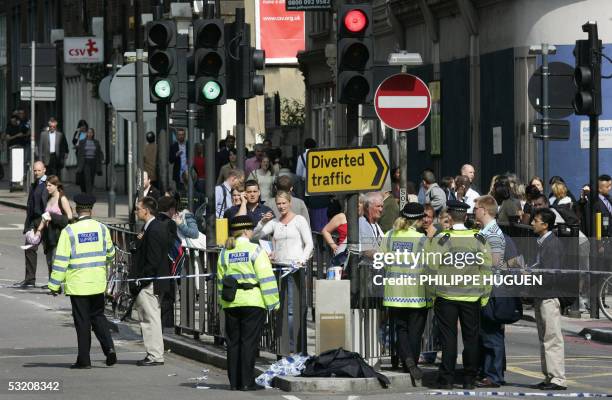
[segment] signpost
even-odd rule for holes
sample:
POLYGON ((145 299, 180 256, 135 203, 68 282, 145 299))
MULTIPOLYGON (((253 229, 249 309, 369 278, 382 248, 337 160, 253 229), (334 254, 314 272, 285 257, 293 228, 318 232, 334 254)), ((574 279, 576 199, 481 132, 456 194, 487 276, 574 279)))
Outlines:
MULTIPOLYGON (((34 86, 34 101, 56 101, 56 88, 48 86, 34 86)), ((31 100, 32 91, 30 86, 21 86, 20 91, 20 97, 22 101, 31 100)))
POLYGON ((413 75, 405 73, 400 73, 391 76, 383 81, 378 88, 375 95, 375 110, 380 120, 388 127, 400 131, 408 131, 416 128, 424 122, 430 113, 431 107, 431 96, 428 87, 421 79, 413 75))
MULTIPOLYGON (((137 117, 136 112, 136 92, 135 88, 136 72, 135 63, 131 63, 124 66, 114 75, 110 85, 110 99, 115 110, 125 119, 132 122, 136 122, 137 117)), ((148 79, 148 71, 147 64, 143 62, 143 77, 144 79, 142 91, 143 109, 143 120, 155 119, 157 109, 155 104, 150 103, 148 79)))
POLYGON ((334 193, 368 191, 374 191, 379 190, 383 187, 389 168, 388 164, 378 146, 368 148, 357 148, 314 150, 310 150, 307 154, 307 173, 306 192, 311 195, 329 193, 334 193))

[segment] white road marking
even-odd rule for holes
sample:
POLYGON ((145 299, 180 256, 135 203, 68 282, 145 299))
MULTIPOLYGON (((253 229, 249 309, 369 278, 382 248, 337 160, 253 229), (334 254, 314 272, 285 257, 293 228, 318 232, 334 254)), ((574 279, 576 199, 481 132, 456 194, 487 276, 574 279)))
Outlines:
POLYGON ((355 400, 359 399, 360 396, 348 396, 348 400, 355 400))
MULTIPOLYGON (((18 355, 4 356, 0 356, 0 359, 23 358, 47 357, 58 357, 69 356, 73 357, 75 353, 71 353, 69 354, 51 354, 29 355, 18 355)), ((119 355, 138 354, 145 354, 146 352, 145 351, 123 352, 119 351, 121 352, 118 352, 119 355)), ((92 353, 91 356, 103 356, 103 353, 92 353)))
POLYGON ((12 223, 14 224, 9 224, 13 227, 0 227, 0 231, 6 231, 19 230, 23 230, 24 226, 23 224, 16 224, 12 223))
POLYGON ((3 297, 10 299, 17 299, 13 296, 8 295, 4 294, 1 294, 0 292, 0 296, 3 297))
POLYGON ((302 400, 299 397, 291 395, 283 395, 282 397, 286 399, 287 400, 302 400))
POLYGON ((31 300, 21 300, 25 303, 27 303, 46 310, 52 310, 54 309, 46 305, 41 304, 31 300))

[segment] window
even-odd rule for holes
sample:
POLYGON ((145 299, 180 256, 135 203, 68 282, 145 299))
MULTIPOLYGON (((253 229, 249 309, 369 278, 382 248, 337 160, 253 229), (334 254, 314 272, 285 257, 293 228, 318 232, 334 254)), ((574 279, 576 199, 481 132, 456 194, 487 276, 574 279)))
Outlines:
POLYGON ((331 14, 326 11, 317 11, 315 12, 311 12, 312 15, 311 20, 311 24, 310 35, 313 36, 321 35, 325 35, 329 34, 331 25, 331 14))
POLYGON ((332 147, 336 146, 335 121, 334 86, 316 86, 311 89, 311 137, 315 138, 321 147, 332 147))

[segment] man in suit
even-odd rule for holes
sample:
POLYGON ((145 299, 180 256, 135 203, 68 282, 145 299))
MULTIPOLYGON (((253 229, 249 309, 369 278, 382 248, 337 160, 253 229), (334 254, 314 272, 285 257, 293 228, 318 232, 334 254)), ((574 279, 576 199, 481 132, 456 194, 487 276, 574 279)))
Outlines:
MULTIPOLYGON (((598 177, 598 198, 596 203, 595 201, 595 213, 599 212, 602 216, 602 222, 606 219, 611 223, 612 215, 612 203, 609 198, 610 192, 612 188, 612 176, 605 174, 598 177)), ((609 227, 609 224, 607 225, 604 224, 602 231, 602 236, 611 236, 612 232, 609 227)))
POLYGON ((138 219, 145 223, 143 230, 138 236, 135 255, 136 261, 134 267, 130 272, 130 278, 141 281, 131 282, 130 291, 136 298, 134 309, 138 311, 144 344, 147 354, 145 358, 137 362, 137 366, 147 366, 164 365, 164 347, 162 333, 160 303, 160 294, 166 290, 167 280, 154 280, 160 276, 166 276, 168 271, 167 258, 168 243, 167 234, 164 230, 164 225, 155 218, 157 211, 157 203, 152 197, 145 197, 137 203, 136 211, 138 219))
POLYGON ((41 133, 38 151, 38 157, 47 167, 47 171, 49 175, 55 175, 61 178, 61 169, 63 168, 65 159, 69 153, 68 144, 64 134, 57 130, 57 121, 55 118, 51 117, 48 122, 48 128, 41 133))
MULTIPOLYGON (((564 340, 561 328, 561 308, 559 299, 555 297, 535 298, 534 308, 540 346, 541 365, 545 380, 538 384, 534 387, 543 390, 566 390, 564 350, 564 340)), ((562 243, 552 232, 555 222, 555 214, 549 209, 536 209, 531 225, 538 236, 537 242, 538 246, 536 264, 536 269, 560 269, 564 251, 562 243)))
POLYGON ((151 185, 151 180, 147 171, 143 171, 143 196, 141 197, 151 197, 155 199, 157 202, 161 196, 161 194, 159 190, 155 187, 151 185))
MULTIPOLYGON (((42 215, 45 211, 48 198, 48 192, 46 188, 46 172, 45 165, 40 161, 36 161, 33 166, 33 171, 34 181, 31 185, 27 201, 26 218, 24 225, 24 233, 33 228, 38 227, 42 215)), ((37 253, 38 245, 35 245, 25 250, 25 264, 26 268, 24 280, 14 285, 23 288, 30 288, 35 286, 37 263, 37 253)), ((50 266, 52 256, 52 252, 48 252, 51 257, 47 256, 47 261, 50 266)))
POLYGON ((169 163, 173 164, 173 179, 176 184, 176 190, 179 191, 183 189, 182 174, 188 170, 188 147, 186 139, 186 134, 184 128, 178 128, 176 133, 177 141, 171 145, 169 152, 169 163))

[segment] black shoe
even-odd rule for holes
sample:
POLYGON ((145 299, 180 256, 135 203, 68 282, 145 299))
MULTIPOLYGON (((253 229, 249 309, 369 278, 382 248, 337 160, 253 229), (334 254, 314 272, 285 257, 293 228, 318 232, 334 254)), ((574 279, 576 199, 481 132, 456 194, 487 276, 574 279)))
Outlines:
POLYGON ((482 378, 484 379, 477 380, 474 384, 476 387, 481 388, 499 388, 500 386, 501 385, 494 382, 488 378, 482 378))
POLYGON ((538 389, 547 391, 552 390, 565 390, 568 388, 567 387, 555 384, 551 382, 543 385, 538 385, 538 389))
POLYGON ((549 384, 548 382, 544 381, 541 382, 535 385, 532 385, 531 388, 538 389, 540 389, 545 386, 549 384))
POLYGON ((238 387, 234 386, 230 386, 230 390, 233 391, 237 391, 238 389, 238 387))
POLYGON ((48 285, 44 284, 46 285, 44 285, 39 288, 44 289, 48 289, 48 285))
POLYGON ((149 359, 151 358, 146 357, 145 359, 137 361, 136 365, 139 366, 151 366, 164 365, 164 361, 160 362, 149 359))
POLYGON ((475 388, 475 384, 470 382, 465 382, 467 383, 463 383, 463 389, 468 390, 474 390, 475 388))
POLYGON ((423 372, 422 371, 416 364, 413 360, 404 360, 403 367, 403 368, 404 373, 410 373, 411 377, 415 380, 422 380, 423 376, 423 372))
POLYGON ((19 282, 14 284, 13 287, 16 287, 24 289, 27 288, 31 288, 35 287, 35 282, 33 281, 24 281, 26 280, 19 282))
POLYGON ((92 368, 91 365, 84 365, 77 363, 75 363, 70 366, 70 369, 90 369, 92 368))
POLYGON ((115 350, 116 349, 110 349, 106 357, 106 362, 105 362, 107 366, 111 366, 117 363, 117 356, 115 350))

